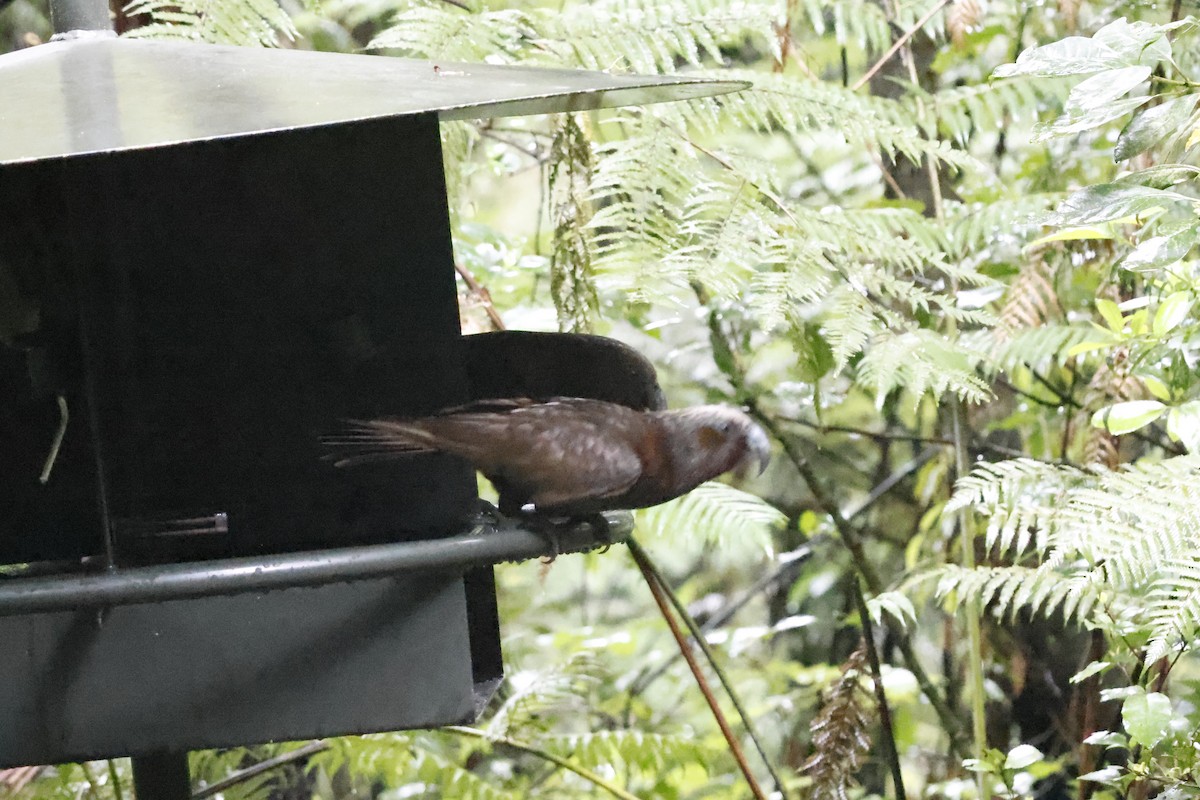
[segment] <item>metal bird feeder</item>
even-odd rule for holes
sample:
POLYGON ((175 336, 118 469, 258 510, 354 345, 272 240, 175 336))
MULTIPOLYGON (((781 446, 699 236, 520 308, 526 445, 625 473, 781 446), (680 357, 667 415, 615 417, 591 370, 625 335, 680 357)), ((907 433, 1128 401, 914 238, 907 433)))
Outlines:
MULTIPOLYGON (((449 724, 474 719, 502 677, 492 563, 543 555, 550 547, 540 535, 479 511, 474 476, 465 464, 439 454, 346 471, 322 460, 320 436, 345 418, 419 414, 481 396, 575 394, 649 406, 657 402, 652 372, 632 354, 605 340, 528 334, 460 336, 438 121, 577 110, 705 96, 740 88, 734 83, 403 60, 381 57, 120 39, 111 32, 105 0, 52 2, 57 34, 52 42, 0 57, 0 566, 0 745, 0 766, 133 755, 140 797, 186 798, 188 749, 449 724)), ((627 534, 628 519, 614 518, 608 531, 586 526, 564 534, 562 549, 593 547, 627 534)))

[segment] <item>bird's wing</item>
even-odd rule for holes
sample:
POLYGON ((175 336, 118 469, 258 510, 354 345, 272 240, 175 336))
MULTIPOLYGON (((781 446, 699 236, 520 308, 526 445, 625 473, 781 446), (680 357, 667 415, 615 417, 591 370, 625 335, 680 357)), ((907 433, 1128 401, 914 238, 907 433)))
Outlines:
MULTIPOLYGON (((603 408, 584 405, 561 413, 547 408, 545 414, 536 414, 530 424, 520 426, 523 431, 520 441, 513 443, 512 456, 501 465, 497 477, 528 490, 530 500, 538 510, 565 508, 582 501, 610 498, 624 493, 642 477, 643 465, 638 452, 639 438, 642 434, 641 414, 614 412, 610 404, 603 408)), ((481 466, 481 470, 488 475, 489 470, 481 466)))
POLYGON ((521 402, 497 413, 493 401, 423 421, 425 426, 442 444, 442 449, 465 457, 492 480, 509 486, 540 508, 558 506, 582 499, 606 498, 621 493, 639 479, 643 467, 637 451, 637 437, 642 434, 644 414, 607 402, 577 398, 560 398, 540 403, 521 402), (490 409, 475 411, 476 406, 490 409))
POLYGON ((643 474, 639 446, 647 425, 643 413, 607 402, 576 398, 559 398, 545 402, 516 399, 490 400, 458 407, 415 420, 379 420, 354 422, 347 434, 330 443, 351 452, 336 462, 339 466, 389 459, 418 452, 440 451, 463 457, 495 482, 507 486, 539 508, 563 507, 573 502, 612 497, 628 490, 643 474))

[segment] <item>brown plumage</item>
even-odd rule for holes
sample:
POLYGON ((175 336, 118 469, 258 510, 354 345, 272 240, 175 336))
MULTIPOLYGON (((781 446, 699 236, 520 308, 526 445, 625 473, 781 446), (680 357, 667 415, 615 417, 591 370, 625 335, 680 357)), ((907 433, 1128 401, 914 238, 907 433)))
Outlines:
POLYGON ((577 398, 557 398, 541 402, 524 399, 489 400, 451 409, 418 419, 351 422, 351 433, 328 441, 346 454, 335 462, 340 466, 394 458, 414 453, 440 451, 464 458, 489 479, 500 493, 500 510, 509 516, 523 510, 557 516, 585 515, 608 510, 643 508, 670 500, 723 473, 756 463, 761 472, 769 457, 769 443, 763 431, 741 411, 723 406, 705 406, 669 411, 640 411, 605 401, 577 398))

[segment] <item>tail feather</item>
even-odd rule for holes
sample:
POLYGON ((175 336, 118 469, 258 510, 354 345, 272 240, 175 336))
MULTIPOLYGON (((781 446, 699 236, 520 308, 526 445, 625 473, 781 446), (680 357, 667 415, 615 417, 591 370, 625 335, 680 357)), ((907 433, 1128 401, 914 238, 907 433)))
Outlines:
POLYGON ((345 433, 322 437, 321 442, 331 451, 323 457, 332 461, 337 468, 361 464, 384 462, 424 452, 432 452, 437 449, 426 431, 405 422, 382 420, 369 421, 347 420, 345 433))

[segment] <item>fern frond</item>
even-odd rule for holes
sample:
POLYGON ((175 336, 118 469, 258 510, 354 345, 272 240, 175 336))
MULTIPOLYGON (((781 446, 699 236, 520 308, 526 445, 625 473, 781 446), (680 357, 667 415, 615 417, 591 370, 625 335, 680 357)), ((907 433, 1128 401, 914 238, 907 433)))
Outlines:
POLYGON ((1060 607, 1068 617, 1085 617, 1090 599, 1104 593, 1110 606, 1123 606, 1151 640, 1147 656, 1160 656, 1181 640, 1188 641, 1200 632, 1200 487, 1200 457, 1183 456, 1156 463, 1134 465, 1120 471, 1099 469, 1092 472, 1022 460, 981 466, 959 481, 946 513, 968 506, 988 517, 988 542, 1018 554, 1030 546, 1043 563, 1035 570, 1014 567, 952 572, 942 594, 960 585, 976 597, 1009 608, 1020 606, 1041 613, 1060 607), (1075 610, 1051 588, 1041 588, 1043 573, 1051 573, 1080 596, 1075 610), (1020 586, 1020 574, 1032 574, 1030 588, 1020 586), (1071 579, 1062 581, 1064 569, 1071 579))
POLYGON ((913 397, 915 404, 926 392, 938 397, 952 393, 972 402, 981 402, 991 396, 990 389, 976 374, 974 367, 963 351, 939 334, 926 330, 915 330, 896 335, 887 335, 877 338, 864 352, 858 367, 858 381, 875 390, 878 402, 895 389, 902 388, 913 397))
POLYGON ((681 62, 697 68, 706 60, 719 64, 724 61, 720 51, 722 46, 739 46, 748 38, 767 44, 775 40, 773 26, 786 12, 785 3, 780 0, 745 0, 733 4, 724 0, 675 0, 668 4, 650 0, 600 0, 594 3, 576 4, 537 12, 535 47, 555 63, 597 70, 631 71, 645 73, 673 73, 681 62))
POLYGON ((550 710, 574 709, 579 711, 585 706, 587 691, 602 679, 604 671, 592 650, 577 650, 567 661, 546 669, 518 671, 510 675, 507 682, 512 691, 489 720, 486 731, 490 737, 518 736, 521 731, 531 728, 544 729, 550 710))
POLYGON ((601 730, 586 733, 543 736, 538 741, 539 745, 548 751, 567 758, 588 769, 608 768, 619 772, 631 765, 647 775, 658 775, 675 765, 684 764, 705 766, 716 754, 701 742, 690 736, 651 733, 637 730, 601 730))
POLYGON ((369 42, 366 49, 391 49, 412 57, 476 62, 488 60, 510 63, 517 61, 533 36, 530 16, 517 9, 486 10, 476 13, 469 13, 444 3, 418 3, 393 15, 388 27, 369 42))
POLYGON ((639 529, 654 537, 685 536, 688 540, 708 543, 721 548, 736 547, 770 553, 773 547, 772 532, 787 519, 783 513, 756 496, 719 482, 707 482, 686 495, 670 502, 639 512, 637 520, 639 529))
POLYGON ((1018 121, 1036 122, 1039 112, 1049 106, 1060 107, 1070 91, 1072 82, 1061 78, 1023 76, 1016 78, 947 88, 930 95, 910 95, 904 102, 915 116, 917 98, 923 98, 926 110, 932 111, 928 120, 947 136, 965 146, 974 132, 979 130, 1000 131, 1018 121))
POLYGON ((893 36, 890 19, 882 6, 869 0, 804 0, 807 25, 819 36, 831 35, 839 46, 854 45, 867 52, 884 52, 892 43, 893 36))
POLYGON ((412 762, 406 775, 407 783, 420 790, 419 796, 432 796, 470 800, 515 800, 518 795, 498 787, 452 760, 418 746, 414 751, 412 762))
POLYGON ((1021 610, 1047 619, 1059 613, 1064 621, 1090 625, 1092 612, 1101 600, 1101 593, 1093 583, 1079 577, 1073 579, 1058 570, 1046 567, 1032 568, 1018 566, 965 568, 958 565, 947 564, 934 571, 927 577, 936 582, 936 595, 957 605, 969 600, 977 603, 999 619, 1006 616, 1013 621, 1021 610))
POLYGON ((970 346, 988 354, 983 364, 989 374, 1004 372, 1011 374, 1023 366, 1043 373, 1050 366, 1064 366, 1068 360, 1068 353, 1072 347, 1095 337, 1095 330, 1089 326, 1077 325, 1049 324, 1016 331, 1004 337, 999 336, 993 331, 972 332, 969 337, 970 346))
POLYGON ((842 674, 825 694, 823 706, 811 725, 814 752, 804 765, 803 770, 813 781, 811 796, 819 800, 848 800, 848 790, 856 785, 855 775, 871 747, 869 731, 872 726, 873 716, 865 690, 862 685, 866 664, 865 650, 860 646, 842 667, 842 674))
POLYGON ((927 137, 918 129, 915 118, 899 102, 876 96, 863 95, 829 82, 801 81, 778 75, 725 69, 719 77, 751 81, 754 86, 744 91, 717 97, 697 99, 662 110, 664 114, 678 115, 687 126, 708 133, 739 127, 767 133, 781 131, 793 134, 824 133, 841 137, 847 144, 872 146, 890 159, 905 157, 916 163, 929 156, 951 167, 975 171, 980 169, 979 162, 967 153, 953 150, 947 142, 927 137))
POLYGON ((967 204, 948 202, 946 206, 947 225, 946 231, 950 244, 949 257, 957 259, 977 258, 980 254, 1002 248, 1017 251, 1029 240, 1041 234, 1043 226, 1036 216, 1057 206, 1065 195, 1058 193, 1042 193, 995 200, 991 202, 967 204))
POLYGON ((240 0, 236 2, 222 2, 218 0, 134 0, 124 10, 129 16, 146 15, 152 20, 151 24, 136 28, 126 35, 133 37, 180 39, 214 43, 250 46, 276 46, 280 34, 291 40, 297 35, 292 19, 276 0, 240 0))

